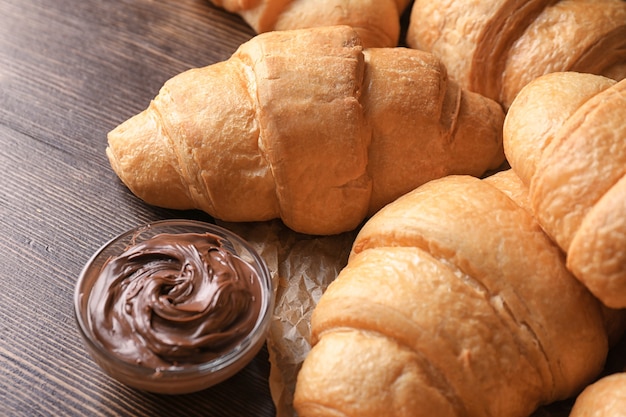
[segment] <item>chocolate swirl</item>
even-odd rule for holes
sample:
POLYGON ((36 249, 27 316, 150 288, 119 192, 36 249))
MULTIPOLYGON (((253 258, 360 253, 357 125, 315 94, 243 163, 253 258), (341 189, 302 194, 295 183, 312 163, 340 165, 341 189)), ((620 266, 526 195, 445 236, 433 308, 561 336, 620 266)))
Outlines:
POLYGON ((243 260, 224 249, 221 238, 211 234, 184 233, 180 234, 159 234, 145 241, 130 246, 119 256, 109 259, 102 269, 89 301, 90 320, 94 333, 103 345, 122 360, 160 369, 165 369, 208 360, 218 356, 243 339, 253 329, 260 311, 261 293, 259 278, 254 269, 243 260))

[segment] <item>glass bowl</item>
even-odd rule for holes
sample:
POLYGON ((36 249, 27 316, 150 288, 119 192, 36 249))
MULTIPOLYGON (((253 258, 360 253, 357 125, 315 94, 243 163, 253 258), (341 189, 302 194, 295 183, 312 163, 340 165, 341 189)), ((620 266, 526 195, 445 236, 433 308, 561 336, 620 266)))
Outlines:
MULTIPOLYGON (((97 364, 110 376, 124 384, 145 391, 167 394, 185 394, 205 389, 227 379, 245 367, 256 355, 265 343, 275 301, 275 293, 269 271, 264 261, 247 242, 228 230, 210 223, 187 220, 164 220, 140 226, 117 236, 101 247, 86 263, 76 283, 74 298, 74 310, 76 321, 86 349, 97 364), (97 305, 105 306, 107 311, 111 311, 111 302, 104 302, 102 292, 103 282, 110 283, 104 271, 113 269, 110 265, 116 263, 115 259, 132 259, 121 255, 131 248, 154 241, 155 236, 166 234, 180 237, 207 233, 217 239, 230 258, 244 261, 245 271, 253 270, 258 278, 260 301, 256 296, 253 304, 259 307, 258 315, 251 328, 246 330, 239 338, 188 360, 183 356, 165 360, 167 365, 153 363, 138 357, 129 359, 137 340, 144 341, 142 330, 162 325, 151 323, 147 326, 133 324, 126 332, 118 332, 120 325, 113 325, 111 334, 124 334, 113 348, 106 337, 102 338, 101 323, 110 321, 102 320, 103 315, 97 305)), ((136 311, 127 301, 121 302, 125 307, 114 311, 136 311)), ((199 282, 177 292, 194 292, 194 285, 200 287, 199 282)), ((223 297, 219 305, 231 305, 232 294, 226 301, 223 297)), ((201 300, 207 298, 205 291, 195 295, 201 300)), ((184 276, 193 267, 181 267, 184 276)), ((166 303, 171 303, 172 296, 166 293, 166 303)), ((161 292, 171 289, 172 285, 161 287, 161 292)), ((152 307, 152 312, 146 317, 153 317, 157 309, 152 307)), ((148 352, 160 361, 160 355, 148 352)), ((130 269, 126 265, 117 271, 130 269)), ((148 285, 139 286, 142 291, 148 285)), ((177 324, 173 331, 178 332, 177 324)), ((203 282, 211 281, 205 277, 203 282)))

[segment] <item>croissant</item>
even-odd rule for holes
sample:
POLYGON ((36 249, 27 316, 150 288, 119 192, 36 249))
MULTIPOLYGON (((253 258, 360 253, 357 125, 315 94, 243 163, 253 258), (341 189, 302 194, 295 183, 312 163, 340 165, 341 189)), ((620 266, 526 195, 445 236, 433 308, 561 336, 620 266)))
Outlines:
POLYGON ((202 68, 189 70, 168 80, 146 110, 122 123, 108 134, 107 154, 113 169, 132 192, 149 204, 176 209, 201 209, 220 220, 232 222, 259 221, 280 218, 294 231, 319 235, 328 235, 353 230, 368 216, 402 194, 431 179, 453 173, 479 176, 504 162, 502 143, 503 111, 495 101, 461 89, 447 78, 445 67, 431 54, 406 48, 362 48, 357 33, 346 25, 264 33, 243 44, 228 60, 202 68))
POLYGON ((540 224, 567 255, 567 266, 593 293, 609 307, 618 308, 626 307, 626 145, 626 79, 619 82, 597 75, 568 72, 545 75, 525 86, 510 108, 503 128, 505 152, 511 166, 528 188, 531 207, 540 224))
POLYGON ((514 201, 526 200, 523 184, 510 169, 483 180, 468 176, 450 176, 430 182, 392 202, 367 221, 356 237, 348 263, 322 296, 311 317, 311 348, 298 375, 293 404, 300 417, 319 416, 495 416, 526 417, 540 405, 572 396, 602 371, 610 340, 605 307, 566 269, 562 253, 543 231, 527 210, 514 201))
POLYGON ((360 36, 365 47, 393 47, 398 45, 400 34, 400 17, 409 4, 411 0, 281 0, 210 0, 214 5, 240 15, 258 34, 275 30, 286 30, 308 28, 322 26, 343 25, 352 26, 360 36))
POLYGON ((406 41, 412 47, 429 51, 440 57, 448 69, 451 77, 468 90, 478 92, 499 102, 507 108, 521 88, 536 77, 552 72, 571 71, 595 73, 619 80, 626 77, 626 2, 619 0, 503 0, 469 1, 449 0, 438 2, 416 0, 412 8, 406 41))
POLYGON ((585 388, 583 392, 577 397, 571 412, 570 417, 623 417, 626 409, 626 373, 622 372, 609 375, 604 377, 585 388))

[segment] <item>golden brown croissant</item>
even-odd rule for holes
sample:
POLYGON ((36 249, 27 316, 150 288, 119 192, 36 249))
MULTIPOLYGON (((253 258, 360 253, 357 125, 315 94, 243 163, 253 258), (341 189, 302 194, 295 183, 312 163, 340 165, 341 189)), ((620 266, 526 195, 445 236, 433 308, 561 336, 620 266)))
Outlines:
POLYGON ((571 412, 570 417, 624 417, 626 414, 626 373, 616 373, 604 377, 590 385, 578 396, 571 412))
POLYGON ((574 395, 601 372, 608 350, 609 336, 602 305, 566 268, 561 250, 546 235, 527 210, 514 201, 524 201, 524 186, 510 169, 483 180, 467 176, 450 176, 429 182, 386 206, 366 223, 357 236, 348 263, 321 298, 312 315, 312 347, 298 375, 294 404, 299 417, 322 416, 450 416, 525 417, 540 405, 574 395))
POLYGON ((321 26, 346 25, 353 27, 360 36, 365 47, 393 47, 398 45, 400 33, 400 16, 408 6, 411 0, 259 0, 209 0, 215 5, 240 15, 258 34, 275 30, 286 30, 308 28, 321 26))
POLYGON ((406 48, 374 48, 363 50, 355 30, 345 26, 262 33, 240 47, 229 60, 198 69, 189 70, 168 80, 147 109, 109 132, 107 154, 114 170, 131 191, 150 204, 177 209, 200 208, 218 219, 235 222, 267 220, 280 217, 292 230, 312 234, 333 234, 354 229, 371 213, 422 183, 452 173, 478 176, 500 165, 504 159, 501 140, 504 115, 498 103, 461 89, 447 78, 445 67, 431 54, 406 48))
POLYGON ((619 0, 501 0, 471 1, 447 0, 438 2, 416 0, 411 11, 407 42, 410 46, 432 52, 442 59, 450 74, 462 87, 482 94, 500 102, 507 108, 521 88, 536 77, 550 72, 573 71, 601 74, 619 80, 626 77, 626 2, 619 0))
POLYGON ((528 188, 532 210, 541 225, 567 254, 567 266, 589 289, 609 307, 618 308, 626 307, 626 145, 626 80, 618 82, 601 76, 569 72, 547 74, 530 83, 521 91, 509 110, 504 127, 505 151, 511 166, 528 188))

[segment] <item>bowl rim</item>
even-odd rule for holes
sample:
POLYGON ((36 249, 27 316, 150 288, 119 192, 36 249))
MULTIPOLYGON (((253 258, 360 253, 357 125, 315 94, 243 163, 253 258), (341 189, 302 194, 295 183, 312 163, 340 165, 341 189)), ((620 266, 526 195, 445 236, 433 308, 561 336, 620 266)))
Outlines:
MULTIPOLYGON (((234 232, 213 223, 195 220, 179 219, 165 219, 151 222, 136 226, 116 235, 98 248, 90 257, 84 265, 79 275, 74 288, 73 307, 74 318, 82 338, 87 345, 88 350, 93 350, 101 358, 105 358, 108 366, 114 366, 116 370, 120 370, 126 374, 141 375, 148 378, 158 374, 160 379, 192 377, 198 377, 202 374, 214 374, 234 364, 257 346, 262 338, 266 338, 275 302, 276 293, 273 281, 266 262, 256 250, 245 240, 234 232), (98 341, 90 327, 88 313, 81 310, 84 303, 88 304, 91 290, 85 291, 84 287, 88 274, 95 263, 110 246, 125 239, 131 239, 130 244, 143 233, 150 231, 156 231, 152 236, 159 234, 158 229, 168 226, 196 228, 196 230, 183 231, 179 233, 199 233, 198 229, 215 234, 224 239, 230 244, 235 243, 245 249, 253 259, 259 268, 253 266, 259 274, 262 298, 261 307, 254 327, 245 337, 227 352, 208 361, 164 368, 156 368, 128 362, 113 354, 98 341)), ((92 358, 98 363, 98 358, 92 358)), ((240 256, 237 252, 233 254, 240 256)))

